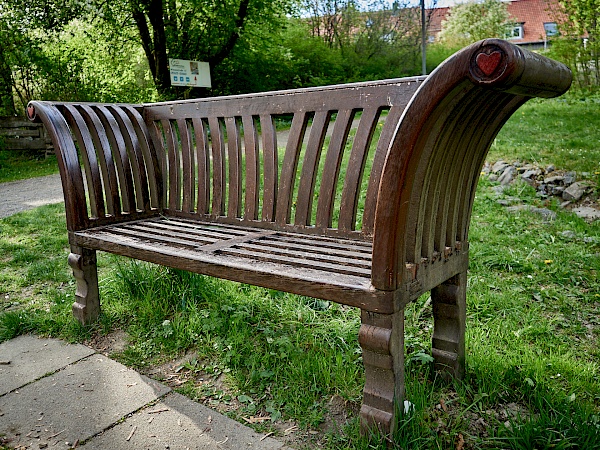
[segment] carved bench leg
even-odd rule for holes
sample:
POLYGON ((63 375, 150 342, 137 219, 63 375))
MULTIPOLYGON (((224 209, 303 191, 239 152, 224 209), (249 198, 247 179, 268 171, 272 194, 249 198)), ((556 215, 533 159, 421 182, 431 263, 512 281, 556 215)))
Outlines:
POLYGON ((87 324, 97 319, 100 311, 97 270, 96 251, 76 246, 71 246, 71 252, 68 258, 68 262, 73 271, 76 282, 75 302, 72 307, 73 315, 83 324, 87 324))
POLYGON ((397 418, 397 405, 402 404, 404 395, 404 310, 391 315, 386 315, 361 311, 361 327, 359 333, 359 342, 362 348, 365 371, 365 382, 363 403, 360 411, 361 423, 361 431, 364 435, 374 428, 387 435, 391 436, 396 426, 397 418))
POLYGON ((434 329, 432 343, 432 351, 435 362, 435 368, 448 378, 453 377, 461 379, 464 373, 465 347, 466 299, 466 271, 455 276, 433 289, 431 293, 434 321, 434 329))

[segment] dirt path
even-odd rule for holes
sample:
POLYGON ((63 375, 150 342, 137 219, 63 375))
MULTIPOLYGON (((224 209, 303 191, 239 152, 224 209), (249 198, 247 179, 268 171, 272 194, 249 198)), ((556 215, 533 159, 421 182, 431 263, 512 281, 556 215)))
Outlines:
POLYGON ((63 202, 63 196, 60 178, 58 174, 10 182, 0 183, 0 218, 7 217, 21 211, 32 209, 42 205, 63 202))

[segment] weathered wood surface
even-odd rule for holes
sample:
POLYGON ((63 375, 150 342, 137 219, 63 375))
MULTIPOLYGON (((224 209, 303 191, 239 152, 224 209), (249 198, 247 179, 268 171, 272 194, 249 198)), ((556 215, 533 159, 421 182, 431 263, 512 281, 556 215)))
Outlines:
POLYGON ((10 117, 0 117, 0 147, 6 150, 13 151, 33 151, 36 153, 47 154, 53 151, 51 139, 45 132, 43 124, 39 123, 33 123, 25 119, 10 117))
POLYGON ((215 98, 137 105, 71 104, 33 101, 28 108, 29 117, 44 122, 53 140, 61 171, 72 255, 68 258, 78 284, 74 314, 83 322, 94 320, 99 312, 95 251, 102 250, 185 270, 329 300, 362 308, 359 342, 363 350, 366 380, 361 418, 364 431, 374 426, 389 434, 395 430, 397 408, 404 396, 403 310, 406 304, 431 290, 434 319, 432 350, 437 368, 458 378, 464 372, 468 229, 477 180, 487 152, 500 128, 517 108, 532 97, 554 97, 568 90, 572 76, 565 66, 500 40, 485 40, 463 49, 426 78, 420 77, 215 98), (292 121, 285 149, 277 146, 276 121, 283 117, 292 121))

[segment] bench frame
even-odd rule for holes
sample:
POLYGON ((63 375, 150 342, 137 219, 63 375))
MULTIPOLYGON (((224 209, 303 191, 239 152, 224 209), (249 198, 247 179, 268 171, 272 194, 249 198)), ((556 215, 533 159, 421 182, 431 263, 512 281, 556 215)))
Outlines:
POLYGON ((43 122, 54 144, 62 179, 71 252, 68 259, 77 283, 73 313, 82 324, 96 320, 100 311, 95 251, 102 250, 189 271, 334 301, 361 308, 360 342, 365 370, 364 398, 360 413, 362 431, 376 428, 389 435, 394 432, 404 396, 404 306, 430 290, 434 320, 432 349, 436 369, 460 379, 464 372, 469 223, 478 177, 490 145, 506 120, 530 97, 556 97, 570 88, 571 72, 563 65, 500 40, 485 40, 467 47, 443 63, 430 76, 256 94, 140 105, 80 104, 32 101, 27 109, 30 120, 43 122), (279 162, 274 116, 285 113, 294 114, 283 160, 279 162), (358 110, 362 113, 350 150, 345 150, 358 110), (385 119, 377 143, 372 142, 381 118, 385 119), (333 131, 326 147, 326 130, 333 118, 333 131))

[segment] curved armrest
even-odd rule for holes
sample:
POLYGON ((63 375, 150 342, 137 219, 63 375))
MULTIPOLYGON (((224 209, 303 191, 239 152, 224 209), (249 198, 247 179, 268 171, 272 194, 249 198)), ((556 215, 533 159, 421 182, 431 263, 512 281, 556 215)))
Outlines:
POLYGON ((571 71, 564 65, 501 40, 491 39, 475 43, 455 54, 438 67, 419 88, 404 112, 387 155, 379 188, 375 220, 372 275, 372 283, 377 289, 394 290, 403 282, 406 264, 416 267, 423 262, 439 260, 441 255, 447 257, 468 248, 467 237, 473 198, 479 174, 490 145, 505 122, 524 102, 533 97, 555 97, 567 91, 571 83, 571 71))

